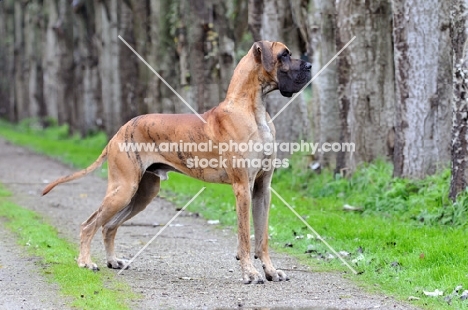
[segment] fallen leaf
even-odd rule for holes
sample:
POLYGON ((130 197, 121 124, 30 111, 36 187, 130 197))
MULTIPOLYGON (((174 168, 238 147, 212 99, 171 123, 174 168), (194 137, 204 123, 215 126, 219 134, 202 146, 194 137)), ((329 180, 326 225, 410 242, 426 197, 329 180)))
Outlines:
POLYGON ((185 225, 178 223, 174 223, 176 224, 170 224, 169 227, 182 227, 185 225))
POLYGON ((453 292, 454 293, 458 294, 461 290, 462 291, 463 286, 461 285, 457 285, 459 286, 456 286, 453 292))
POLYGON ((429 296, 435 297, 439 296, 443 296, 443 291, 441 291, 438 289, 437 289, 432 292, 428 291, 423 291, 424 295, 429 296))
POLYGON ((346 204, 343 206, 343 210, 346 211, 353 211, 360 212, 364 210, 362 209, 364 208, 360 207, 353 206, 346 204))
POLYGON ((365 258, 363 254, 361 252, 356 258, 352 260, 352 263, 356 264, 360 261, 364 260, 365 258))
POLYGON ((342 257, 349 257, 350 255, 350 253, 346 251, 339 251, 338 254, 342 257))
POLYGON ((464 290, 460 297, 461 300, 467 300, 468 298, 468 290, 464 290))
POLYGON ((316 170, 320 170, 321 166, 319 162, 314 162, 310 164, 309 163, 309 167, 310 169, 315 171, 316 170))

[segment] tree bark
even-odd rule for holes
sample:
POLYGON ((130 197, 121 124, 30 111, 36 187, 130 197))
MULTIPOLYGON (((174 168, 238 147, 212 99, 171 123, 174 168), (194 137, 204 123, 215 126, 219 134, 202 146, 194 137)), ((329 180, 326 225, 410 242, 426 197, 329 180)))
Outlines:
POLYGON ((117 61, 113 61, 118 57, 117 44, 118 36, 117 22, 116 0, 104 1, 94 2, 96 15, 96 39, 98 40, 99 68, 99 77, 101 81, 102 96, 102 123, 108 136, 114 134, 120 123, 120 115, 116 111, 120 111, 121 107, 120 94, 120 87, 113 89, 113 85, 118 83, 118 75, 116 71, 118 66, 117 61))
MULTIPOLYGON (((177 90, 180 84, 179 80, 180 72, 179 62, 176 59, 176 53, 174 43, 174 37, 171 33, 170 27, 177 27, 171 23, 171 17, 178 14, 178 9, 177 5, 171 5, 169 1, 150 0, 150 16, 151 20, 150 27, 150 32, 151 44, 148 49, 149 50, 148 61, 161 76, 171 85, 177 90)), ((183 104, 163 82, 155 75, 151 71, 148 86, 149 91, 147 104, 149 112, 168 113, 176 113, 175 105, 183 104)))
MULTIPOLYGON (((142 61, 122 42, 116 37, 117 44, 118 58, 116 56, 118 62, 117 71, 118 77, 117 81, 120 81, 115 86, 119 85, 121 89, 121 111, 115 111, 121 114, 116 130, 126 122, 139 114, 138 110, 139 106, 138 101, 142 102, 142 90, 139 91, 140 78, 139 69, 143 71, 143 66, 139 67, 142 61)), ((118 5, 117 9, 118 15, 118 24, 117 28, 119 35, 123 37, 134 49, 139 46, 143 51, 136 51, 141 55, 145 55, 144 47, 143 43, 137 43, 134 26, 135 24, 135 19, 140 17, 134 15, 130 1, 118 1, 118 5)))
POLYGON ((78 129, 82 136, 97 130, 99 122, 98 118, 98 114, 102 109, 100 82, 98 69, 99 65, 95 36, 95 10, 92 0, 83 0, 82 2, 73 7, 76 25, 75 42, 75 53, 76 57, 75 62, 75 110, 77 114, 78 129))
POLYGON ((26 49, 25 29, 26 1, 15 1, 14 8, 14 17, 15 21, 14 26, 14 46, 15 50, 14 65, 15 71, 14 69, 15 105, 15 119, 20 120, 29 117, 29 94, 24 90, 28 89, 29 71, 26 49))
POLYGON ((183 18, 190 21, 190 24, 186 27, 188 35, 188 65, 190 78, 189 83, 192 94, 194 109, 201 113, 206 111, 210 106, 205 107, 205 95, 209 90, 208 83, 206 76, 208 70, 207 67, 207 61, 211 60, 209 56, 205 58, 205 44, 207 37, 207 32, 210 26, 210 17, 211 1, 203 0, 191 0, 185 8, 186 10, 183 14, 183 18))
MULTIPOLYGON (((261 32, 262 40, 275 41, 280 41, 286 44, 291 51, 294 57, 299 58, 303 56, 305 45, 303 40, 301 40, 300 34, 295 26, 291 27, 286 27, 286 25, 292 25, 293 23, 291 8, 289 3, 277 0, 265 0, 262 21, 262 27, 261 32)), ((279 142, 296 142, 301 139, 307 139, 310 132, 310 126, 307 114, 307 108, 301 94, 274 120, 276 131, 276 140, 279 142)), ((279 91, 274 91, 266 96, 264 101, 266 106, 267 111, 271 117, 277 114, 290 99, 282 96, 279 91)), ((283 158, 288 155, 279 151, 278 157, 283 158)))
POLYGON ((111 1, 105 1, 95 2, 96 8, 96 32, 101 48, 100 53, 99 66, 102 94, 104 126, 107 133, 110 137, 119 129, 122 124, 138 114, 137 96, 138 72, 138 61, 137 57, 118 37, 119 35, 130 45, 135 48, 136 43, 133 31, 133 21, 134 17, 128 1, 109 0, 111 1))
POLYGON ((441 0, 396 0, 394 4, 394 36, 396 91, 395 110, 396 114, 395 135, 394 166, 394 176, 401 177, 421 178, 427 175, 435 173, 438 167, 447 163, 449 156, 448 145, 450 140, 446 138, 448 133, 443 132, 451 122, 447 111, 451 104, 451 84, 445 82, 451 79, 452 67, 447 59, 451 49, 448 43, 449 29, 449 24, 444 16, 449 16, 448 5, 441 0))
POLYGON ((264 0, 248 0, 248 23, 249 29, 255 42, 262 40, 262 36, 261 32, 262 28, 262 24, 264 9, 264 0))
POLYGON ((46 103, 48 115, 57 120, 61 124, 71 123, 71 112, 73 108, 73 87, 74 83, 73 74, 73 34, 70 2, 66 0, 53 1, 55 0, 44 0, 44 7, 48 14, 47 18, 48 22, 46 32, 46 45, 44 53, 44 99, 46 103))
POLYGON ((0 35, 3 39, 0 42, 0 70, 2 74, 0 77, 0 117, 8 119, 10 121, 15 121, 15 94, 14 76, 14 0, 6 0, 0 7, 0 35))
POLYGON ((235 53, 236 47, 236 41, 234 37, 234 30, 227 16, 227 12, 226 4, 223 2, 213 4, 214 25, 217 35, 218 55, 216 55, 216 62, 220 68, 212 75, 211 83, 216 84, 218 91, 218 97, 211 100, 210 105, 212 106, 217 105, 220 101, 224 100, 228 87, 236 65, 235 53))
POLYGON ((453 76, 452 127, 451 148, 451 169, 452 173, 451 178, 449 194, 449 198, 455 201, 457 196, 466 189, 468 178, 467 160, 468 156, 468 106, 467 102, 468 96, 468 45, 468 32, 467 34, 468 22, 467 16, 468 10, 468 1, 464 0, 452 0, 452 12, 451 16, 452 20, 451 26, 453 53, 453 61, 454 65, 453 76))
MULTIPOLYGON (((178 8, 178 21, 176 25, 176 32, 177 52, 179 56, 179 69, 180 79, 178 91, 185 100, 194 110, 198 110, 197 103, 191 83, 192 79, 190 67, 190 35, 192 34, 200 36, 199 34, 201 30, 198 25, 193 25, 194 17, 188 18, 193 14, 190 9, 191 3, 182 1, 177 4, 178 8), (192 25, 197 29, 190 30, 192 25)), ((190 109, 182 102, 177 98, 174 102, 176 113, 191 113, 190 109)), ((195 57, 199 58, 199 52, 197 52, 195 57)))
POLYGON ((361 162, 371 162, 377 158, 390 155, 387 142, 393 133, 393 112, 394 90, 391 16, 391 4, 388 0, 364 1, 341 0, 337 6, 338 18, 337 49, 340 49, 356 35, 354 42, 339 56, 338 69, 339 80, 338 93, 340 104, 341 131, 340 138, 340 143, 355 143, 355 152, 343 151, 338 152, 336 172, 353 172, 361 162))
MULTIPOLYGON (((337 66, 335 60, 313 81, 312 86, 311 118, 314 123, 313 128, 313 139, 320 144, 338 142, 340 137, 340 112, 337 93, 337 66)), ((334 1, 328 1, 314 0, 310 2, 309 14, 311 27, 308 27, 309 33, 309 48, 312 64, 312 75, 315 76, 319 71, 336 53, 336 10, 334 1)), ((322 152, 315 155, 315 159, 320 162, 321 167, 336 167, 336 152, 322 152)))
MULTIPOLYGON (((147 59, 148 53, 151 43, 150 38, 150 34, 148 30, 150 21, 150 5, 149 1, 133 0, 128 1, 131 5, 133 17, 133 31, 135 39, 135 48, 138 52, 141 55, 147 59)), ((137 99, 136 103, 136 114, 144 114, 148 113, 147 98, 149 97, 148 90, 148 83, 150 75, 154 75, 143 62, 138 59, 136 61, 138 75, 138 79, 135 88, 135 95, 137 99)))

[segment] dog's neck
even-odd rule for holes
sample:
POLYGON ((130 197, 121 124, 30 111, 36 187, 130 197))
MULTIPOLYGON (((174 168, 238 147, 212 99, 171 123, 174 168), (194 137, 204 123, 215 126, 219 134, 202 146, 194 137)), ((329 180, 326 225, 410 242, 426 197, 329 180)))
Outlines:
POLYGON ((265 77, 270 74, 264 70, 261 64, 255 61, 252 50, 250 50, 247 55, 242 58, 235 69, 230 83, 228 88, 226 100, 233 99, 242 102, 247 99, 251 102, 253 98, 257 99, 258 97, 261 99, 267 94, 272 91, 278 89, 277 83, 270 81, 272 80, 271 76, 265 77), (246 89, 244 85, 253 85, 257 86, 246 89))
POLYGON ((228 88, 227 94, 225 99, 221 106, 234 107, 237 109, 246 109, 255 115, 255 118, 259 126, 266 126, 266 109, 264 103, 264 98, 267 93, 277 89, 276 83, 266 82, 272 78, 267 79, 263 76, 268 73, 263 69, 262 65, 256 62, 252 54, 252 50, 250 50, 248 54, 242 58, 235 70, 228 88), (252 87, 245 87, 245 85, 252 85, 252 87), (260 75, 258 71, 262 71, 260 75))

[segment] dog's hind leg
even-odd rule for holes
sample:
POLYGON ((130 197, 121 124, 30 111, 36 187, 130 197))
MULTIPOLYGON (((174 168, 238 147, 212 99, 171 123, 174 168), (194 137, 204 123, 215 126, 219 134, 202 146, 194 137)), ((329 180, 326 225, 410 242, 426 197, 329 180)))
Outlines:
POLYGON ((93 263, 91 259, 90 248, 92 239, 99 228, 103 226, 119 212, 127 206, 131 201, 138 188, 139 176, 139 171, 132 170, 125 173, 116 167, 111 171, 110 169, 107 192, 105 197, 98 210, 93 213, 86 221, 81 224, 80 239, 80 254, 77 261, 79 266, 88 268, 94 270, 99 270, 96 264, 93 263))
POLYGON ((102 232, 106 251, 107 263, 107 267, 115 269, 120 269, 124 267, 126 263, 126 261, 122 259, 118 259, 115 254, 114 247, 115 237, 119 226, 145 209, 158 193, 160 188, 160 178, 156 175, 146 171, 139 184, 138 190, 127 207, 118 212, 114 217, 104 224, 102 232))

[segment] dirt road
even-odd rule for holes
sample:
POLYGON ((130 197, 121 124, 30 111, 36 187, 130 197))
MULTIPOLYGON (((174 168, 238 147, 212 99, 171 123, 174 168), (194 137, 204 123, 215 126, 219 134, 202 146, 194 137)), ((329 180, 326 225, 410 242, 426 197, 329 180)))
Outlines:
MULTIPOLYGON (((313 272, 290 257, 273 253, 272 258, 278 268, 286 270, 291 280, 283 283, 266 283, 262 285, 242 285, 238 263, 234 258, 236 247, 236 236, 231 230, 224 230, 208 225, 206 221, 186 214, 179 217, 134 261, 130 270, 126 271, 119 277, 144 297, 132 306, 136 309, 210 309, 218 308, 287 307, 317 309, 408 309, 412 307, 386 297, 366 293, 336 273, 313 272)), ((40 193, 45 183, 63 175, 69 174, 72 170, 54 160, 36 154, 23 148, 11 145, 0 138, 0 182, 6 185, 14 194, 13 199, 20 205, 39 212, 48 222, 57 227, 61 235, 78 244, 79 224, 97 208, 105 192, 106 181, 95 176, 90 176, 69 184, 59 186, 46 196, 41 198, 40 193)), ((145 210, 129 222, 143 226, 125 226, 120 229, 116 241, 116 252, 129 259, 161 228, 150 226, 155 223, 164 224, 176 214, 176 208, 167 201, 157 198, 145 210)), ((105 255, 100 233, 93 242, 93 256, 100 267, 105 268, 105 255)), ((34 264, 28 264, 16 274, 18 281, 41 281, 37 287, 45 287, 40 276, 30 277, 34 264)), ((17 253, 4 252, 5 243, 1 243, 1 262, 17 258, 17 253)), ((0 281, 0 291, 5 290, 6 281, 0 281)), ((22 291, 26 297, 30 295, 26 287, 22 291)), ((52 303, 38 308, 54 308, 52 303)), ((34 309, 25 303, 22 309, 34 309)), ((0 267, 0 276, 5 271, 0 267)), ((37 303, 43 303, 41 298, 37 303)), ((58 300, 55 305, 62 303, 58 300)))

